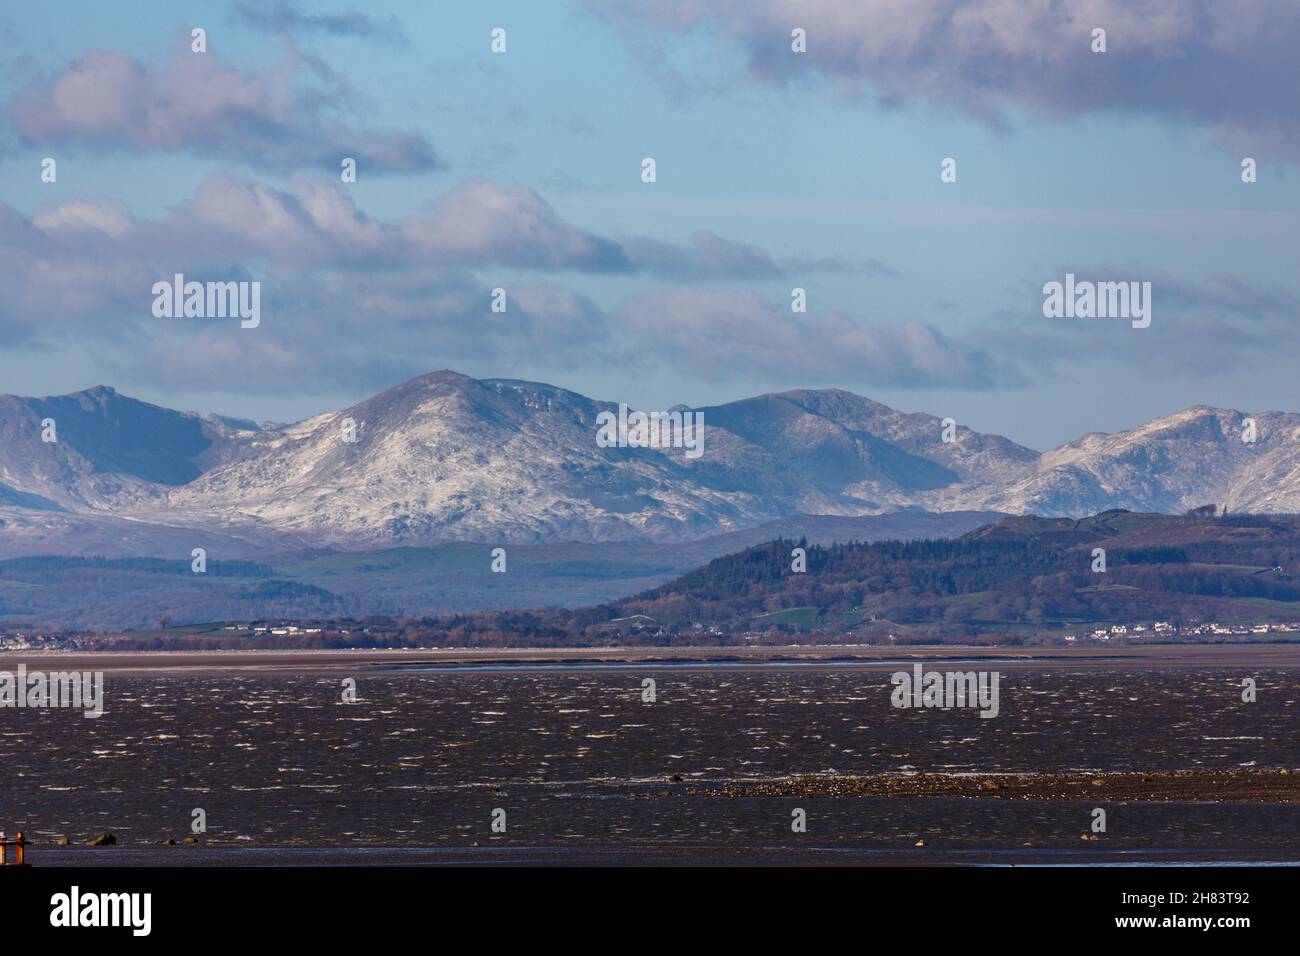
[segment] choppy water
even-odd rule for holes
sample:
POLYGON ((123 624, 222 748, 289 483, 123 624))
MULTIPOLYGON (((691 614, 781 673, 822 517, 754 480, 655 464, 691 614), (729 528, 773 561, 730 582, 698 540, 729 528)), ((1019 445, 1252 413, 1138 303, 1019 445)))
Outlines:
MULTIPOLYGON (((358 676, 358 703, 342 703, 340 679, 272 677, 108 677, 105 716, 93 721, 74 711, 0 710, 0 828, 49 840, 66 833, 76 841, 109 829, 128 845, 187 835, 194 807, 206 811, 209 842, 238 845, 466 846, 474 842, 540 845, 728 845, 909 846, 919 835, 935 846, 1078 846, 1091 809, 1079 804, 948 798, 735 798, 686 796, 689 783, 769 779, 809 773, 1103 771, 1300 766, 1300 683, 1294 671, 1255 671, 1259 700, 1243 705, 1238 672, 1179 670, 1064 671, 1017 668, 1002 671, 1000 716, 981 720, 977 711, 898 710, 891 707, 888 670, 786 668, 781 669, 644 671, 472 670, 358 676), (808 835, 791 834, 789 814, 796 804, 808 812, 808 835), (657 702, 642 703, 642 678, 656 679, 657 702), (489 830, 494 808, 507 811, 506 834, 489 830)), ((1300 847, 1300 806, 1133 803, 1110 808, 1109 847, 1300 847)))

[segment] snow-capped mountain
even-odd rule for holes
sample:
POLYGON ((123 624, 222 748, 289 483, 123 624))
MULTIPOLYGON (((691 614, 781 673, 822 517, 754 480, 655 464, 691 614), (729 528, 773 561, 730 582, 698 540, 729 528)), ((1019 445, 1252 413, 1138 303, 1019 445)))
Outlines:
POLYGON ((413 379, 354 406, 291 425, 274 425, 178 412, 130 399, 104 386, 55 399, 0 397, 0 553, 91 549, 118 534, 156 538, 170 549, 200 534, 239 548, 322 545, 361 549, 398 543, 652 540, 682 541, 745 528, 791 514, 868 515, 905 509, 994 511, 1080 516, 1112 507, 1172 513, 1214 502, 1232 510, 1300 511, 1300 414, 1249 414, 1198 406, 1114 435, 1092 434, 1042 454, 1000 437, 959 428, 946 436, 941 418, 901 412, 842 390, 792 391, 703 408, 703 453, 693 458, 680 448, 606 447, 596 441, 602 411, 617 414, 619 407, 552 386, 509 380, 478 380, 445 370, 413 379))

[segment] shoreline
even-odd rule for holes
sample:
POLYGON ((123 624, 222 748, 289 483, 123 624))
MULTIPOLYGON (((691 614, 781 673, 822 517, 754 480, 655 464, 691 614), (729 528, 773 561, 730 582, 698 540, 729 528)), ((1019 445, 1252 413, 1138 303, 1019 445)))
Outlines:
POLYGON ((197 848, 159 847, 131 848, 39 847, 31 853, 32 868, 143 867, 197 867, 201 868, 290 867, 571 866, 903 866, 1148 868, 1195 865, 1204 867, 1299 866, 1300 856, 1294 849, 1191 849, 1183 847, 1119 848, 1091 845, 1066 848, 1009 847, 1005 848, 777 846, 732 847, 700 845, 574 846, 552 845, 497 845, 480 847, 381 847, 327 848, 323 847, 197 848))
POLYGON ((421 673, 420 668, 437 668, 449 665, 531 665, 580 669, 585 665, 664 665, 714 667, 720 664, 767 666, 786 664, 894 669, 914 663, 974 662, 986 660, 995 666, 1061 669, 1275 667, 1300 669, 1300 644, 1264 643, 1256 644, 1162 644, 1080 648, 943 645, 806 645, 711 647, 341 649, 194 651, 93 651, 13 650, 0 652, 0 670, 11 670, 24 663, 28 669, 60 669, 102 671, 118 675, 199 676, 230 674, 330 674, 363 670, 372 673, 421 673))
MULTIPOLYGON (((792 799, 811 800, 809 814, 825 814, 825 800, 880 800, 885 813, 896 812, 901 797, 914 809, 927 805, 948 809, 920 823, 902 825, 903 833, 863 835, 835 844, 824 833, 807 845, 784 841, 780 828, 750 844, 636 839, 623 844, 588 839, 517 842, 514 837, 461 835, 461 841, 399 845, 373 841, 348 845, 301 842, 250 844, 204 838, 198 844, 126 841, 113 846, 68 845, 37 839, 29 842, 29 861, 37 867, 316 867, 381 866, 788 865, 1160 867, 1193 864, 1212 867, 1300 865, 1300 849, 1283 835, 1262 840, 1247 827, 1213 841, 1180 845, 1169 841, 1178 831, 1095 833, 1088 830, 1086 807, 1129 807, 1128 819, 1142 820, 1137 807, 1168 807, 1176 815, 1207 804, 1224 805, 1224 812, 1255 814, 1256 808, 1300 805, 1300 770, 1266 770, 1075 773, 877 774, 866 776, 805 776, 784 780, 616 785, 588 783, 584 789, 566 785, 567 797, 581 801, 615 795, 684 810, 688 804, 742 801, 754 812, 761 806, 775 807, 783 818, 792 799), (1008 801, 1028 807, 1029 817, 1017 817, 972 834, 969 819, 1008 801), (1035 805, 1078 822, 1047 833, 1028 823, 1046 811, 1035 805), (954 798, 967 808, 954 819, 954 798)), ((874 815, 872 801, 861 810, 874 815)))

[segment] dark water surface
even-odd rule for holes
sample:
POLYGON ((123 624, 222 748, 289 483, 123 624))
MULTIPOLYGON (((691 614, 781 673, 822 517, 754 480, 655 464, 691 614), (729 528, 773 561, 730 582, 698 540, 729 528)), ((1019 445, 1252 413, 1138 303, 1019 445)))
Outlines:
MULTIPOLYGON (((453 670, 360 676, 357 704, 342 703, 340 679, 277 676, 107 677, 105 716, 91 720, 72 710, 0 710, 0 827, 49 842, 66 833, 75 843, 108 829, 127 847, 187 835, 194 808, 206 811, 208 844, 231 846, 368 847, 570 846, 575 847, 765 847, 778 856, 788 847, 908 849, 921 836, 932 849, 1054 847, 1079 852, 1093 806, 1076 802, 904 797, 738 798, 687 795, 690 785, 820 774, 931 772, 1134 771, 1300 766, 1300 681, 1295 670, 1254 671, 1259 700, 1242 704, 1239 672, 1190 669, 1076 671, 1020 668, 1002 671, 999 717, 981 720, 977 711, 899 710, 891 707, 888 670, 783 667, 745 670, 453 670), (807 811, 808 833, 791 833, 791 809, 807 811), (657 702, 642 703, 642 678, 656 679, 657 702), (495 808, 506 810, 507 833, 489 829, 495 808)), ((1300 857, 1300 805, 1181 803, 1108 804, 1107 851, 1139 848, 1300 857)))

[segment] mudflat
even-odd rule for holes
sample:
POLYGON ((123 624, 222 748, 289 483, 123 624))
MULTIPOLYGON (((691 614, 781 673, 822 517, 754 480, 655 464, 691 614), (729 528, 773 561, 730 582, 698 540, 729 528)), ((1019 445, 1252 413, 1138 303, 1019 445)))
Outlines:
POLYGON ((968 647, 587 649, 555 651, 368 651, 2 655, 0 670, 104 670, 105 708, 96 720, 70 708, 0 710, 4 828, 28 833, 42 861, 285 862, 306 860, 391 862, 668 860, 831 861, 1078 861, 1124 863, 1137 859, 1295 862, 1300 856, 1300 775, 1293 727, 1300 707, 1300 648, 1288 645, 1167 645, 1076 650, 968 647), (892 674, 916 663, 936 671, 1000 671, 1000 706, 995 720, 975 708, 897 708, 892 674), (159 846, 188 836, 196 809, 207 818, 201 847, 159 846), (86 841, 113 832, 117 847, 90 848, 86 841), (1108 814, 1105 833, 1090 829, 1098 807, 1108 814), (793 812, 807 813, 807 832, 792 831, 793 812), (508 817, 508 831, 492 829, 498 810, 508 817))
POLYGON ((1247 770, 1201 770, 1111 773, 907 774, 804 776, 793 779, 757 782, 733 781, 714 788, 691 788, 691 794, 742 797, 960 797, 1020 800, 1183 801, 1254 801, 1276 803, 1300 803, 1300 773, 1284 768, 1247 770))

